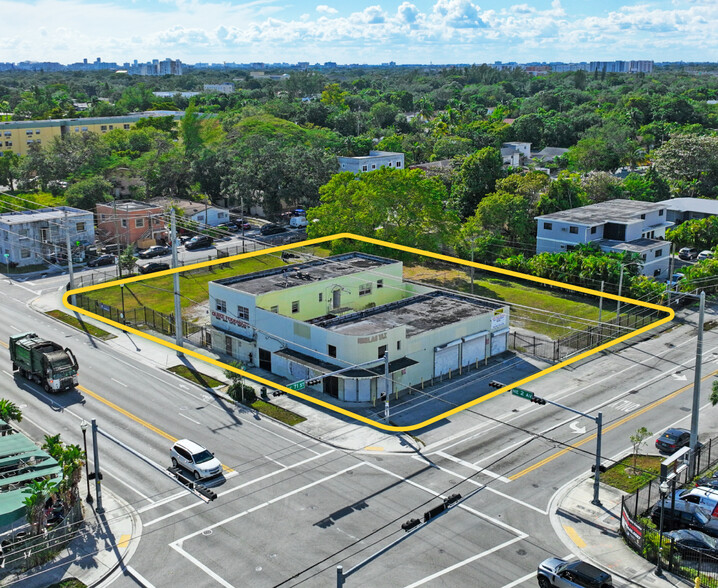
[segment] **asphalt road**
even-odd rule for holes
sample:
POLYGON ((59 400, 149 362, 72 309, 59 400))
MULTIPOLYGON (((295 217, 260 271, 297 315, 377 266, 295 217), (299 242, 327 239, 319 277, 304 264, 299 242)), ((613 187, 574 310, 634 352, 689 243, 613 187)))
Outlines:
MULTIPOLYGON (((421 518, 445 496, 458 492, 466 499, 346 579, 346 586, 489 586, 493 587, 534 586, 537 563, 549 556, 570 553, 553 532, 548 515, 551 501, 561 487, 588 470, 594 461, 595 427, 592 422, 551 406, 540 406, 506 394, 455 416, 450 421, 417 433, 422 453, 395 455, 372 452, 347 452, 228 405, 143 359, 141 353, 125 354, 26 308, 36 292, 59 287, 56 277, 19 284, 1 280, 2 314, 0 341, 6 342, 9 334, 31 330, 71 347, 79 359, 81 387, 77 393, 49 396, 38 387, 12 376, 7 351, 0 349, 0 394, 18 403, 24 412, 23 428, 37 440, 59 431, 67 442, 81 442, 80 420, 96 418, 100 427, 162 467, 169 466, 169 449, 174 438, 189 437, 211 448, 225 465, 225 477, 214 486, 219 499, 207 505, 182 490, 162 473, 103 438, 100 442, 104 484, 136 507, 144 525, 141 541, 130 563, 151 586, 336 586, 336 565, 349 569, 393 541, 405 536, 400 524, 411 518, 421 518)), ((617 353, 607 353, 578 367, 561 370, 525 386, 537 394, 585 412, 604 414, 603 456, 610 458, 624 455, 630 447, 628 437, 643 425, 657 435, 670 425, 689 427, 696 329, 686 325, 617 353)), ((718 421, 708 403, 711 382, 718 367, 718 336, 712 331, 705 332, 701 422, 701 439, 717 435, 718 421)), ((137 586, 137 580, 123 575, 112 586, 137 586)), ((511 382, 511 364, 504 365, 501 380, 511 382)))

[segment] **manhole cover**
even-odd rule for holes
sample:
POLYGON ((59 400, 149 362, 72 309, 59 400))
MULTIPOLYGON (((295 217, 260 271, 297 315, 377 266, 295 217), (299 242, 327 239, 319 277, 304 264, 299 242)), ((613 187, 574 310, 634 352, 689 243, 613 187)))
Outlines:
POLYGON ((257 566, 255 569, 256 572, 260 572, 262 571, 262 567, 261 566, 257 566))
POLYGON ((207 536, 211 535, 214 532, 210 529, 209 529, 202 532, 202 535, 207 536))
POLYGON ((523 549, 518 549, 516 553, 521 556, 526 555, 527 552, 523 549))

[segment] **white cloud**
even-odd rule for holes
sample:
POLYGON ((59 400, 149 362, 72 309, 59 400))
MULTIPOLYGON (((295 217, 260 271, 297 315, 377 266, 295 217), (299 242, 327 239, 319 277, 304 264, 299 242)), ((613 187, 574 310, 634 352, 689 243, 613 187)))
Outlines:
POLYGON ((417 22, 418 17, 420 13, 418 8, 413 4, 407 1, 405 1, 398 7, 397 12, 397 16, 399 21, 408 24, 413 24, 417 22))
POLYGON ((334 8, 327 5, 319 5, 317 6, 316 7, 316 11, 321 13, 330 14, 337 14, 338 10, 334 8))
POLYGON ((480 7, 474 4, 469 0, 438 0, 433 8, 434 16, 442 20, 445 24, 455 28, 474 28, 487 26, 479 16, 480 7))

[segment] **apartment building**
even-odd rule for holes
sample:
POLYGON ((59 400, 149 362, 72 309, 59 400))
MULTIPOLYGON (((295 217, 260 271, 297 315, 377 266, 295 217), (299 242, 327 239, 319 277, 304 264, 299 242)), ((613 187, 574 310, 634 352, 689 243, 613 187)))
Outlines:
POLYGON ((359 173, 373 171, 382 167, 386 167, 400 169, 404 168, 404 153, 371 150, 368 156, 350 157, 338 157, 339 167, 339 172, 348 172, 359 173))

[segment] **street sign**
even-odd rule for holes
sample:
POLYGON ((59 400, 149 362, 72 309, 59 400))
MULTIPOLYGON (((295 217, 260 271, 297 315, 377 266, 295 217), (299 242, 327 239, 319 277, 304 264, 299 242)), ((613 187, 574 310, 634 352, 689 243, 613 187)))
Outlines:
POLYGON ((306 385, 306 380, 301 380, 303 381, 298 381, 291 384, 287 385, 287 388, 297 391, 303 390, 304 389, 306 385))
POLYGON ((516 388, 512 389, 512 394, 527 399, 532 400, 534 396, 534 393, 520 388, 516 388))

